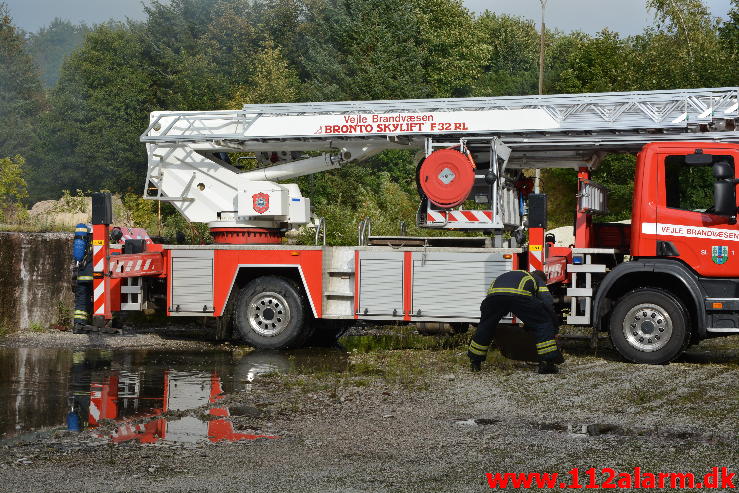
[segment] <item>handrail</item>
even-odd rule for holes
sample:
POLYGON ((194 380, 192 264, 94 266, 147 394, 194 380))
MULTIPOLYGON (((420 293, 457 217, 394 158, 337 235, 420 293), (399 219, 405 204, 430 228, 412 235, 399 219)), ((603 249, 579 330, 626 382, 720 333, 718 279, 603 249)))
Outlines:
POLYGON ((358 246, 365 246, 368 244, 368 240, 371 235, 371 219, 368 217, 363 218, 358 225, 358 246))
POLYGON ((322 234, 322 245, 325 246, 326 244, 326 233, 325 218, 319 216, 318 223, 316 227, 314 243, 318 245, 319 236, 322 234))

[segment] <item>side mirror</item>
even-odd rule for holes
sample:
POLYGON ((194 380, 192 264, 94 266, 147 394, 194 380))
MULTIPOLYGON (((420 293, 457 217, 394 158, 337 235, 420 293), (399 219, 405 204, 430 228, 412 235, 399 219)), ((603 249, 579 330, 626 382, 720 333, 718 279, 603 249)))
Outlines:
POLYGON ((732 166, 727 162, 724 161, 713 164, 712 170, 713 176, 718 180, 734 179, 734 171, 732 166))
POLYGON ((736 184, 732 181, 719 181, 714 183, 714 213, 718 215, 731 217, 736 216, 737 211, 736 200, 736 184))

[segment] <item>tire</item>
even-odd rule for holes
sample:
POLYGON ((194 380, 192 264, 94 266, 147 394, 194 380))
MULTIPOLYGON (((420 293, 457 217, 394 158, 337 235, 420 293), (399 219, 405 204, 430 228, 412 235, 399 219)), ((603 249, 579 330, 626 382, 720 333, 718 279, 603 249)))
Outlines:
POLYGON ((666 364, 680 355, 686 348, 690 340, 689 318, 685 309, 679 300, 667 292, 656 288, 642 288, 628 293, 617 302, 610 319, 609 329, 611 342, 617 351, 626 359, 634 363, 657 364, 666 364))
POLYGON ((285 278, 274 276, 264 276, 253 280, 240 290, 236 310, 236 325, 245 343, 260 349, 278 349, 301 346, 305 341, 306 321, 308 317, 308 303, 296 284, 285 278))

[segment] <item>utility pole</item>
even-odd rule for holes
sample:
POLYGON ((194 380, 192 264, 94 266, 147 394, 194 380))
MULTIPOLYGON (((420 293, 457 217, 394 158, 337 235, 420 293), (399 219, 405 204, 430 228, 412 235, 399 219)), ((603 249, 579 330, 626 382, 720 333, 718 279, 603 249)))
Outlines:
MULTIPOLYGON (((545 10, 548 0, 539 0, 541 5, 541 18, 540 41, 539 66, 539 70, 538 91, 539 95, 543 94, 544 90, 543 86, 544 82, 544 66, 545 44, 545 10)), ((534 183, 535 193, 540 193, 540 179, 541 171, 537 168, 535 171, 535 179, 534 183)))
POLYGON ((544 68, 545 40, 545 11, 548 0, 539 0, 541 5, 541 18, 540 41, 539 66, 539 82, 538 86, 539 94, 543 94, 544 68))

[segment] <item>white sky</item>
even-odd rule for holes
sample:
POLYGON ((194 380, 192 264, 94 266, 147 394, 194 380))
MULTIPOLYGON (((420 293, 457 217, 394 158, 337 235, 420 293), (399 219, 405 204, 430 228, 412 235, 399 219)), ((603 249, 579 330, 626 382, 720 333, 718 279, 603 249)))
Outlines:
MULTIPOLYGON (((636 34, 652 21, 652 15, 646 11, 643 0, 548 0, 547 13, 547 26, 565 31, 580 30, 593 34, 605 27, 624 34, 636 34)), ((35 31, 39 28, 48 24, 57 17, 79 23, 95 24, 110 19, 143 19, 142 0, 0 0, 7 3, 15 24, 28 31, 35 31)), ((464 0, 464 4, 470 9, 480 13, 486 9, 496 12, 517 15, 538 20, 540 11, 539 0, 464 0)), ((704 0, 710 7, 714 15, 724 17, 730 7, 730 0, 704 0)))

